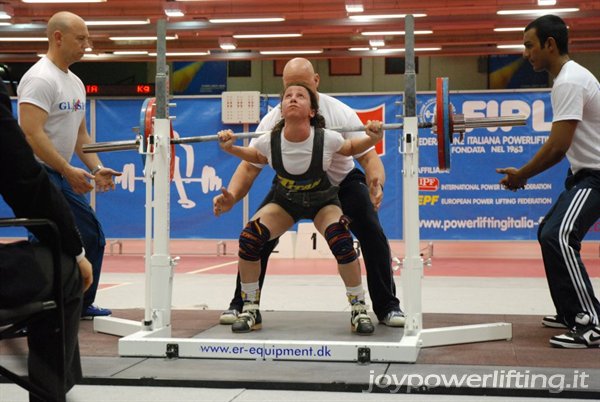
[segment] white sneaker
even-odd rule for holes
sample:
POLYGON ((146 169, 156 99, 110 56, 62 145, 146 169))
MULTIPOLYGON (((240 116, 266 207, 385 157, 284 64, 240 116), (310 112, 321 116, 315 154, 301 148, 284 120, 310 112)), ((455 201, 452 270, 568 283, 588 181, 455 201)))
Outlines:
POLYGON ((560 319, 558 315, 549 315, 551 316, 547 316, 543 317, 542 321, 542 325, 545 327, 552 328, 568 328, 568 327, 564 322, 562 319, 560 319))
POLYGON ((239 312, 237 309, 231 309, 224 311, 221 315, 219 319, 219 323, 223 325, 231 325, 238 318, 239 312))
POLYGON ((550 344, 555 347, 568 348, 596 348, 600 347, 600 327, 592 323, 591 316, 587 313, 578 313, 575 319, 576 325, 571 331, 561 335, 553 336, 550 340, 550 344))
POLYGON ((392 327, 404 327, 405 323, 405 317, 404 313, 400 310, 391 310, 391 311, 387 313, 384 319, 379 322, 382 324, 392 327))

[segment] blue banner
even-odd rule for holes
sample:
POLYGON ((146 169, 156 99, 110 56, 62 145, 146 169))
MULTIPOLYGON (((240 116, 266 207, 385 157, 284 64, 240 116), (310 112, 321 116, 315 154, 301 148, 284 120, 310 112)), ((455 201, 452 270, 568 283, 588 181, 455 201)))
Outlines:
MULTIPOLYGON (((535 240, 538 224, 562 189, 568 166, 566 161, 531 179, 524 191, 512 192, 503 189, 498 183, 502 176, 494 172, 499 167, 520 167, 529 160, 546 140, 551 126, 552 111, 548 91, 535 92, 471 93, 452 94, 449 99, 456 112, 472 117, 489 117, 523 115, 527 118, 528 126, 495 128, 481 128, 467 131, 462 139, 456 134, 451 149, 451 172, 440 172, 437 168, 437 142, 430 130, 420 129, 420 200, 421 235, 423 239, 518 240, 535 240)), ((435 102, 433 95, 422 95, 418 101, 422 106, 419 114, 425 117, 430 115, 435 102)))
MULTIPOLYGON (((546 140, 550 130, 552 114, 549 91, 483 92, 451 93, 450 100, 455 111, 470 117, 488 117, 522 115, 527 116, 527 125, 522 127, 482 128, 470 130, 461 138, 456 134, 451 149, 451 171, 440 171, 437 166, 437 139, 430 129, 419 129, 420 178, 418 194, 408 195, 419 198, 422 237, 426 240, 535 240, 539 222, 562 190, 568 166, 567 160, 532 179, 524 191, 512 192, 502 189, 498 183, 501 176, 494 171, 497 167, 521 166, 529 160, 546 140)), ((212 200, 222 186, 226 186, 240 161, 221 151, 216 141, 176 146, 174 181, 171 186, 171 237, 176 238, 237 238, 243 225, 241 202, 230 212, 218 218, 212 216, 212 200)), ((104 165, 123 171, 123 176, 117 180, 116 191, 96 195, 96 208, 108 238, 142 238, 144 234, 145 187, 142 160, 135 151, 100 153, 104 165)), ((402 155, 398 153, 401 131, 387 131, 379 150, 386 172, 385 195, 379 217, 389 239, 402 239, 402 155)), ((212 135, 224 128, 240 131, 254 130, 256 126, 226 125, 221 124, 221 101, 219 97, 199 97, 195 98, 176 98, 177 107, 170 112, 178 117, 173 121, 174 132, 182 137, 212 135)), ((143 100, 119 99, 103 100, 98 98, 95 103, 97 141, 133 139, 132 127, 140 125, 140 110, 143 100)), ((337 97, 355 109, 362 118, 382 117, 387 124, 400 122, 402 96, 398 95, 346 95, 337 97)), ((249 196, 250 216, 255 211, 270 188, 273 171, 267 166, 254 183, 249 196)), ((431 121, 435 102, 434 93, 424 93, 417 96, 418 113, 422 121, 431 121)), ((261 117, 279 102, 278 97, 268 97, 261 106, 261 117)), ((591 228, 588 239, 600 241, 600 221, 591 228)), ((0 216, 12 216, 3 203, 0 207, 0 216)))
POLYGON ((219 94, 226 90, 227 86, 227 61, 197 61, 195 62, 174 62, 171 83, 171 88, 174 95, 198 95, 219 94))

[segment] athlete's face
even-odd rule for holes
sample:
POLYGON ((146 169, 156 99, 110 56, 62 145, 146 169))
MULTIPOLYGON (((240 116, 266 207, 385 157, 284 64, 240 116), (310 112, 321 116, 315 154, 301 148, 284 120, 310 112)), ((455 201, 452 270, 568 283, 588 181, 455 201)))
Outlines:
POLYGON ((285 90, 282 101, 282 116, 285 118, 302 118, 309 119, 315 116, 315 112, 311 107, 311 102, 310 95, 307 89, 301 86, 296 86, 292 85, 285 90))

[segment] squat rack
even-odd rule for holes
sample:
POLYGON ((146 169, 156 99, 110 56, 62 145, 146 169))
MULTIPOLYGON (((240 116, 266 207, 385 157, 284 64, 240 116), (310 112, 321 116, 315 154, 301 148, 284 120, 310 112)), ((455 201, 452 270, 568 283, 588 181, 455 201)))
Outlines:
POLYGON ((169 207, 170 194, 169 171, 171 154, 168 92, 168 72, 166 64, 166 21, 160 19, 157 24, 156 117, 154 123, 154 145, 151 152, 145 152, 146 203, 145 264, 145 309, 144 320, 140 322, 112 317, 98 317, 94 319, 94 331, 122 336, 117 347, 121 356, 247 359, 295 360, 316 361, 389 362, 415 363, 421 348, 498 340, 509 340, 513 337, 511 324, 502 322, 430 329, 423 328, 422 295, 423 260, 420 254, 418 187, 419 154, 418 149, 419 122, 416 113, 416 81, 414 47, 414 17, 408 14, 405 19, 405 86, 403 128, 400 149, 403 155, 403 233, 405 252, 402 267, 402 284, 406 322, 402 335, 397 341, 389 342, 370 341, 357 336, 355 341, 307 341, 272 339, 261 340, 245 339, 243 335, 235 339, 172 338, 171 311, 173 276, 176 259, 171 257, 169 248, 170 234, 169 207))

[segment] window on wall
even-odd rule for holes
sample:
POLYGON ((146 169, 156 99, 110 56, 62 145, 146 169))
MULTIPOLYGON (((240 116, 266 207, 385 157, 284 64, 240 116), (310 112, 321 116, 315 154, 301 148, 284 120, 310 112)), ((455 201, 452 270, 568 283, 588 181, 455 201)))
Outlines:
POLYGON ((235 60, 228 62, 228 77, 251 77, 251 60, 235 60))
POLYGON ((362 75, 362 58, 337 58, 335 59, 329 59, 329 76, 347 76, 362 75))
MULTIPOLYGON (((385 75, 401 74, 405 74, 405 57, 385 57, 385 75)), ((418 73, 418 58, 415 58, 415 73, 418 73)))

